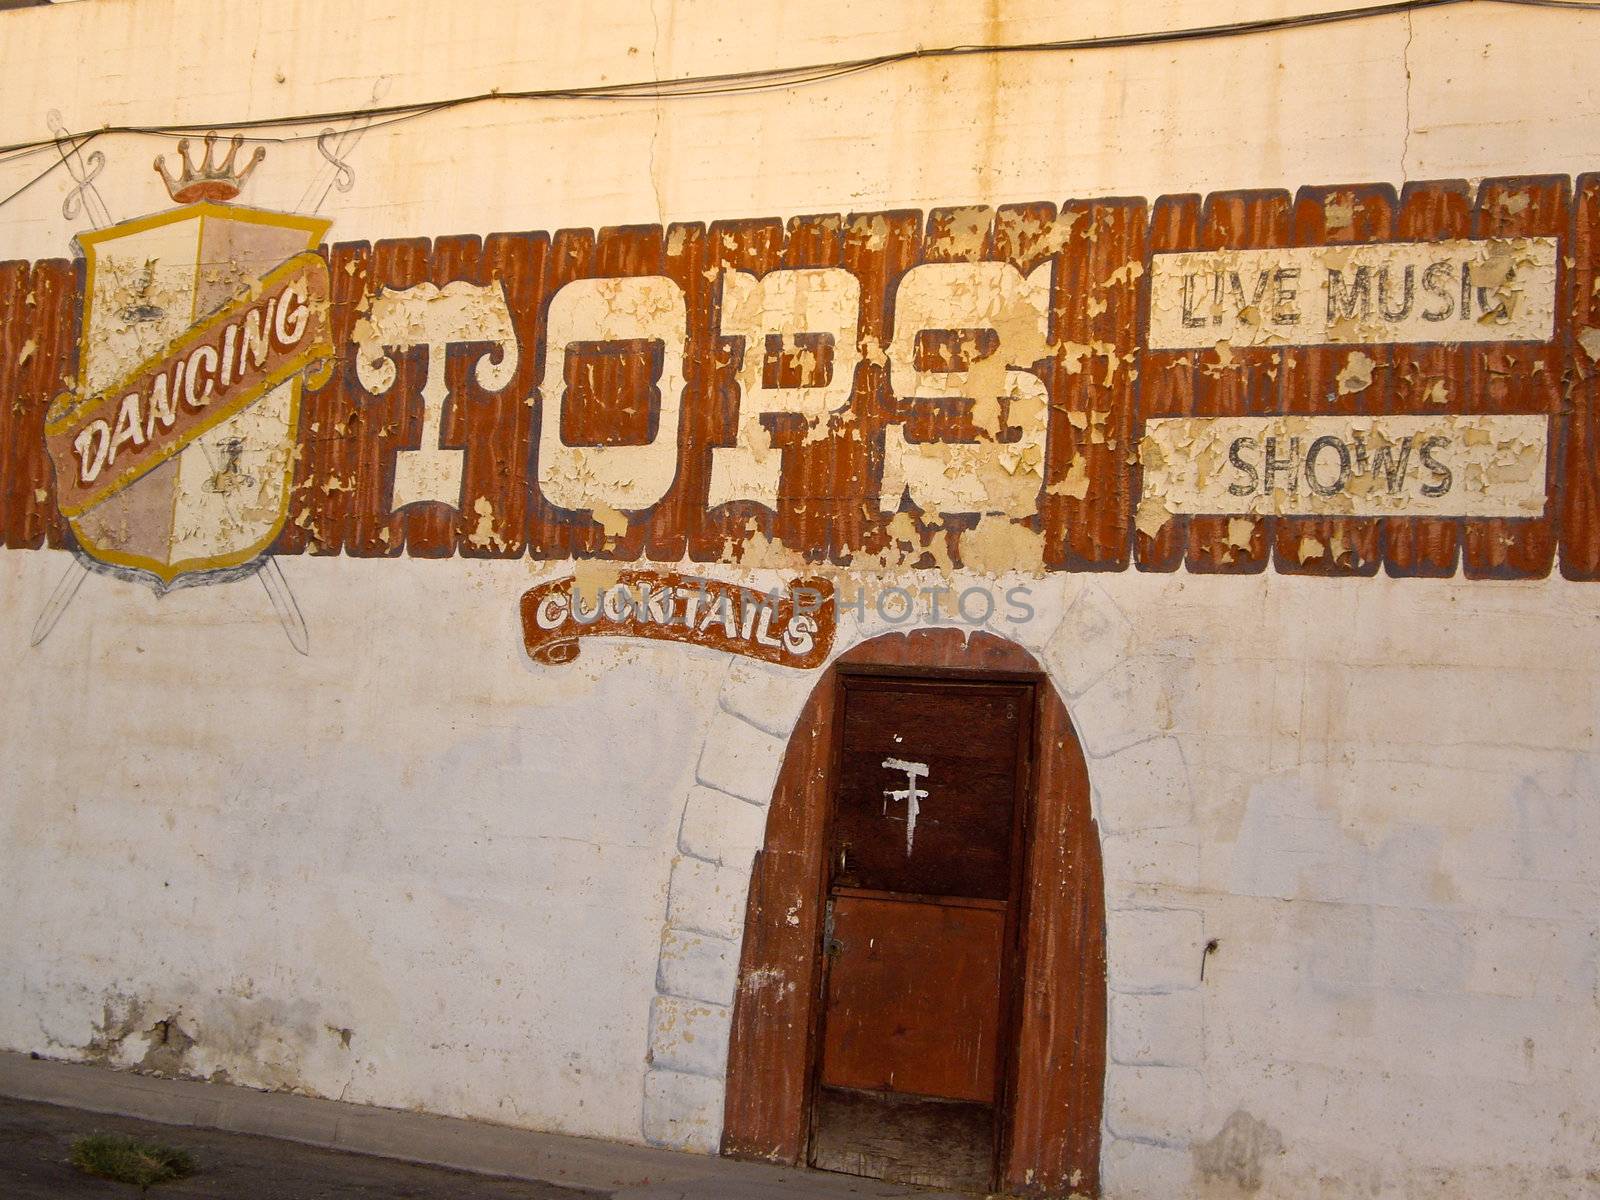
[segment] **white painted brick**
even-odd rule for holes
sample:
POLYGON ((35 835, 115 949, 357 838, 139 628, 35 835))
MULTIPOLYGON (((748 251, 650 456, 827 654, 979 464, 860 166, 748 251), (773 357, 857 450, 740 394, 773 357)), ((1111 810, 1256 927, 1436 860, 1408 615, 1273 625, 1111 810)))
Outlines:
POLYGON ((1233 853, 1234 887, 1245 894, 1276 897, 1282 899, 1313 899, 1340 902, 1367 894, 1375 867, 1369 850, 1342 825, 1337 814, 1320 804, 1313 783, 1295 774, 1279 774, 1252 784, 1233 853))
POLYGON ((750 872, 680 856, 674 862, 669 886, 668 924, 678 929, 703 932, 728 941, 738 941, 744 920, 750 872))
MULTIPOLYGON (((1600 911, 1600 888, 1560 880, 1536 877, 1529 867, 1529 857, 1523 853, 1519 832, 1503 825, 1480 827, 1458 840, 1446 841, 1440 849, 1439 867, 1451 880, 1452 898, 1474 909, 1523 918, 1562 920, 1572 917, 1572 895, 1586 895, 1585 911, 1600 911)), ((1580 844, 1591 844, 1595 839, 1588 835, 1573 835, 1580 844)))
POLYGON ((709 1154, 718 1152, 721 1137, 724 1090, 724 1080, 655 1068, 645 1075, 642 1133, 646 1141, 657 1146, 709 1154))
POLYGON ((1189 726, 1189 714, 1194 702, 1193 661, 1182 657, 1151 657, 1120 664, 1083 693, 1071 710, 1087 754, 1092 758, 1102 758, 1128 746, 1189 726))
POLYGON ((669 929, 664 936, 659 958, 656 985, 659 992, 669 995, 724 1004, 731 1003, 737 979, 740 948, 738 943, 689 930, 669 929))
POLYGON ((725 710, 718 709, 711 722, 696 773, 697 780, 704 784, 761 805, 768 804, 784 750, 784 743, 725 710))
POLYGON ((1392 991, 1381 993, 1373 1006, 1380 1019, 1379 1037, 1351 1047, 1341 1061, 1335 1052, 1325 1056, 1335 1068, 1356 1064, 1364 1068, 1423 1078, 1437 1074, 1444 1063, 1463 1089, 1476 1088, 1487 1080, 1538 1088, 1548 1083, 1548 1070, 1570 1070, 1575 1062, 1595 1060, 1591 1035, 1557 1004, 1508 1002, 1504 997, 1446 995, 1392 991))
POLYGON ((747 871, 755 851, 759 849, 764 837, 767 809, 718 791, 698 786, 691 790, 686 802, 679 837, 679 850, 688 855, 747 871))
POLYGON ((1192 1156, 1188 1151, 1141 1141, 1109 1138, 1102 1151, 1101 1168, 1103 1195, 1121 1200, 1175 1200, 1192 1194, 1193 1172, 1192 1156))
POLYGON ((1374 977, 1379 986, 1404 991, 1459 993, 1464 988, 1470 962, 1472 942, 1466 920, 1458 914, 1448 912, 1396 909, 1377 905, 1371 911, 1373 923, 1374 977))
POLYGON ((1133 632, 1131 623, 1101 586, 1090 583, 1081 591, 1044 647, 1043 654, 1052 677, 1069 698, 1079 696, 1119 663, 1127 660, 1132 654, 1133 632))
POLYGON ((1563 831, 1557 830, 1521 831, 1518 839, 1524 859, 1523 873, 1531 879, 1569 881, 1592 887, 1600 886, 1600 860, 1594 855, 1592 835, 1598 823, 1591 818, 1590 828, 1563 831))
POLYGON ((1133 745, 1090 763, 1089 771, 1097 818, 1104 833, 1191 825, 1194 820, 1194 805, 1188 770, 1179 740, 1172 737, 1163 737, 1133 745))
MULTIPOLYGON (((917 622, 907 621, 893 623, 878 615, 875 607, 884 582, 870 575, 865 574, 840 580, 836 594, 837 613, 836 650, 842 653, 863 642, 886 633, 902 632, 914 626, 917 622), (858 594, 864 595, 864 611, 858 614, 856 606, 858 594)), ((886 605, 897 605, 899 597, 890 597, 886 605)))
POLYGON ((1140 909, 1118 909, 1107 913, 1107 951, 1109 984, 1114 991, 1172 991, 1197 987, 1205 936, 1202 915, 1193 910, 1140 909))
POLYGON ((1553 922, 1510 917, 1494 917, 1475 920, 1470 945, 1471 961, 1466 982, 1467 989, 1475 993, 1511 997, 1530 997, 1561 978, 1560 966, 1569 956, 1561 952, 1571 935, 1553 922))
POLYGON ((651 1064, 657 1067, 719 1079, 725 1078, 726 1072, 731 1012, 728 1007, 668 996, 656 996, 651 1005, 650 1041, 651 1064))
POLYGON ((1104 870, 1108 888, 1120 883, 1140 883, 1192 888, 1199 883, 1199 850, 1195 833, 1191 830, 1153 830, 1104 837, 1102 844, 1104 870))
POLYGON ((1175 1147, 1186 1146, 1200 1136, 1205 1107, 1206 1089, 1201 1071, 1179 1067, 1134 1067, 1111 1065, 1106 1072, 1106 1126, 1117 1138, 1140 1138, 1175 1147))
POLYGON ((1114 994, 1110 999, 1110 1050, 1113 1061, 1125 1065, 1198 1067, 1203 1055, 1203 990, 1191 990, 1161 994, 1114 994))
MULTIPOLYGON (((1080 576, 1067 574, 1040 579, 1011 575, 995 580, 989 586, 996 605, 994 614, 983 626, 987 631, 1020 644, 1036 654, 1048 670, 1045 648, 1062 623, 1066 613, 1085 586, 1095 586, 1080 576), (1013 589, 1023 589, 1012 598, 1013 589)), ((975 611, 978 602, 972 601, 972 606, 975 611)))
POLYGON ((1443 737, 1442 730, 1465 746, 1557 750, 1588 743, 1595 731, 1588 673, 1531 666, 1472 668, 1453 663, 1402 662, 1333 664, 1323 668, 1337 694, 1360 695, 1363 702, 1345 705, 1340 712, 1340 733, 1352 740, 1389 747, 1430 744, 1443 737), (1431 700, 1427 721, 1415 721, 1403 697, 1426 694, 1431 700), (1539 697, 1537 705, 1527 701, 1533 694, 1539 697))
POLYGON ((898 577, 855 576, 841 582, 840 590, 845 602, 840 607, 836 646, 842 653, 863 642, 888 634, 903 634, 934 627, 953 630, 968 638, 978 633, 987 633, 1030 645, 1038 645, 1053 621, 1059 621, 1059 603, 1051 597, 1051 580, 1042 581, 1019 575, 955 580, 926 572, 920 576, 898 577), (1024 624, 1007 618, 1018 615, 1018 610, 1005 599, 1008 589, 1024 585, 1035 592, 1036 619, 1024 624), (985 602, 975 593, 967 599, 971 621, 962 616, 959 606, 961 594, 969 588, 987 592, 994 608, 985 621, 985 602), (913 615, 898 619, 904 608, 897 588, 911 594, 913 615), (865 586, 865 617, 857 617, 854 603, 858 588, 865 586), (931 589, 945 590, 936 600, 925 593, 931 589), (888 617, 877 611, 880 598, 888 617), (937 603, 937 616, 930 615, 930 607, 937 603))
POLYGON ((1324 994, 1338 994, 1354 989, 1371 988, 1374 977, 1374 926, 1372 909, 1364 905, 1320 903, 1304 904, 1296 903, 1288 908, 1297 920, 1296 930, 1307 976, 1315 989, 1324 994))
POLYGON ((786 739, 793 728, 809 694, 817 680, 817 674, 763 664, 736 658, 730 667, 719 697, 721 707, 776 737, 786 739))

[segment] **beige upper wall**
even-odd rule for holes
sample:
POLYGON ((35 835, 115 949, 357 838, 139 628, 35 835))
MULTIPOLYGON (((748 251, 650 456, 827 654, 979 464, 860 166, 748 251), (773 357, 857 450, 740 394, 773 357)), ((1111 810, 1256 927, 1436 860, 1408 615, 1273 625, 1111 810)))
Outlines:
MULTIPOLYGON (((1600 15, 1481 3, 1271 34, 1121 50, 929 59, 766 94, 653 101, 512 101, 479 104, 372 131, 353 157, 355 186, 326 205, 340 239, 1120 194, 1585 170, 1598 103, 1588 82, 1600 15)), ((367 106, 377 85, 386 104, 424 102, 489 91, 573 86, 821 63, 931 46, 1028 42, 1203 25, 1315 10, 1320 4, 1213 3, 1085 4, 1008 3, 743 5, 600 2, 576 19, 566 6, 493 0, 433 5, 101 0, 6 14, 0 94, 0 142, 44 137, 53 107, 73 130, 111 124, 208 123, 367 106)), ((73 230, 59 213, 69 182, 62 171, 7 206, 0 256, 34 257, 60 253, 73 230)), ((149 162, 172 139, 121 135, 98 143, 108 160, 98 184, 119 218, 166 204, 149 162)), ((311 141, 276 148, 245 200, 292 209, 323 162, 311 141)), ((0 186, 8 193, 50 162, 48 152, 0 164, 0 186)))

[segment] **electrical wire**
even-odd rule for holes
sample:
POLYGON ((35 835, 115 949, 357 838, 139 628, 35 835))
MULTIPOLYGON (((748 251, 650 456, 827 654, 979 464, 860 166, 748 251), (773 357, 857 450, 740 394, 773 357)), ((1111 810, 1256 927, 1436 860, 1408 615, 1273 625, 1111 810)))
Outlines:
POLYGON ((58 169, 66 165, 66 159, 62 156, 8 195, 0 198, 0 207, 3 207, 21 196, 40 183, 58 169))
MULTIPOLYGON (((317 138, 321 132, 261 133, 366 118, 370 130, 464 106, 499 101, 656 100, 735 95, 800 87, 916 60, 991 55, 1079 52, 1143 47, 1275 33, 1474 4, 1485 4, 1553 10, 1600 11, 1600 0, 1393 0, 1382 4, 1198 27, 1028 43, 970 44, 908 50, 850 60, 669 79, 557 88, 489 91, 435 101, 195 124, 111 125, 67 135, 71 139, 111 135, 171 136, 252 130, 252 141, 287 143, 317 138)), ((55 137, 0 146, 0 164, 49 149, 57 145, 55 137)))

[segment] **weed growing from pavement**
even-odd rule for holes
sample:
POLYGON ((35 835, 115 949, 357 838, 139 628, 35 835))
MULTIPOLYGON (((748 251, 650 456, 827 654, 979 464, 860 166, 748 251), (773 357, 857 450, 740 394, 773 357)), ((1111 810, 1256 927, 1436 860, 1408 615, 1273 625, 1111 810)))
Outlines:
POLYGON ((79 1169, 94 1176, 131 1184, 147 1189, 152 1185, 184 1178, 192 1174, 196 1165, 188 1151, 124 1135, 93 1133, 75 1138, 71 1147, 70 1163, 79 1169))

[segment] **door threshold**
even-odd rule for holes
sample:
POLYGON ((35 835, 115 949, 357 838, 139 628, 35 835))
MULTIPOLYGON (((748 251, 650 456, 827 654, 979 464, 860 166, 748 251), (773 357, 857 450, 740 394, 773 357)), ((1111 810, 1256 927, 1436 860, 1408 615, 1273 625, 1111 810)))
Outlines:
POLYGON ((993 1176, 994 1108, 992 1104, 824 1086, 818 1090, 809 1165, 819 1170, 916 1186, 982 1193, 989 1191, 993 1176))

